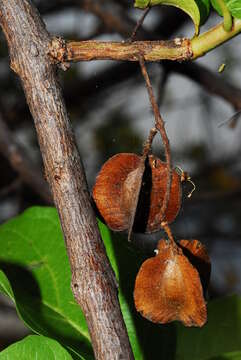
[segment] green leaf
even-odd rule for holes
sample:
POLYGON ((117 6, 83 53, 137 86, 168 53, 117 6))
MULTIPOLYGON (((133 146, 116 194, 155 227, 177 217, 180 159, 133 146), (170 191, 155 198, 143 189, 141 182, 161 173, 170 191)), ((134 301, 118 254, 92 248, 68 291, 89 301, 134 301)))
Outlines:
POLYGON ((77 358, 93 359, 94 358, 86 323, 83 314, 74 299, 70 288, 71 274, 63 238, 57 214, 55 208, 39 208, 35 207, 28 210, 19 216, 0 227, 0 240, 1 244, 0 261, 0 268, 6 274, 0 273, 0 291, 11 298, 15 303, 19 315, 30 329, 36 333, 57 339, 61 343, 76 353, 77 358))
POLYGON ((200 25, 204 24, 208 17, 210 13, 210 0, 195 0, 198 6, 200 14, 200 25))
POLYGON ((182 10, 188 14, 191 18, 193 22, 195 27, 195 30, 196 36, 199 32, 200 18, 200 14, 199 9, 195 1, 196 0, 135 0, 134 6, 141 9, 145 8, 149 6, 162 5, 169 5, 174 6, 182 10))
POLYGON ((241 351, 241 298, 237 296, 233 296, 222 299, 211 301, 208 306, 208 322, 202 329, 191 328, 189 329, 182 326, 181 324, 177 324, 177 345, 176 359, 194 360, 206 360, 216 356, 218 360, 223 360, 222 355, 223 354, 236 351, 241 351))
POLYGON ((230 0, 227 2, 227 6, 233 17, 241 19, 241 0, 230 0))
POLYGON ((7 296, 14 302, 14 297, 11 286, 7 278, 4 273, 0 270, 0 292, 7 296))
POLYGON ((24 339, 10 346, 6 349, 0 353, 0 360, 8 360, 12 359, 25 360, 32 360, 36 359, 41 360, 72 360, 72 358, 68 352, 56 341, 47 337, 34 335, 30 335, 24 339))

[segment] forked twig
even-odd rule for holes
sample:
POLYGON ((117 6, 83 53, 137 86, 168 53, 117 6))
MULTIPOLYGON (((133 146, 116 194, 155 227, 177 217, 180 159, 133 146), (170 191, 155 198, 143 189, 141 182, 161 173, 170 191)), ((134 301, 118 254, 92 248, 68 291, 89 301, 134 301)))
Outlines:
POLYGON ((160 214, 159 222, 163 221, 167 207, 169 202, 171 186, 172 178, 172 167, 171 154, 170 150, 169 141, 165 128, 165 124, 163 118, 161 117, 157 103, 155 99, 152 87, 149 76, 147 72, 144 59, 140 53, 139 57, 139 61, 142 73, 145 80, 150 102, 152 107, 155 119, 155 127, 160 133, 164 146, 166 160, 167 166, 167 184, 166 191, 164 197, 160 214))

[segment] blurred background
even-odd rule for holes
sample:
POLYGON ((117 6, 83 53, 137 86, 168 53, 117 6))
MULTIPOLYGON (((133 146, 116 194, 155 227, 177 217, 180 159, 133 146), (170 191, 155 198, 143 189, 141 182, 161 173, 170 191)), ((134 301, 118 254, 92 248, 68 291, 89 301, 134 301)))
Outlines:
MULTIPOLYGON (((236 293, 241 295, 241 182, 241 141, 241 116, 233 116, 241 107, 241 45, 239 36, 195 62, 187 64, 165 62, 146 65, 160 106, 160 110, 165 120, 173 157, 173 163, 189 173, 197 188, 190 199, 186 197, 192 187, 188 182, 183 189, 183 204, 179 215, 172 227, 175 239, 199 239, 207 246, 212 262, 211 284, 209 294, 210 298, 236 293), (227 65, 222 73, 218 71, 221 64, 227 65)), ((69 71, 59 73, 65 100, 87 176, 90 190, 101 166, 109 157, 120 152, 132 152, 141 153, 143 144, 154 121, 143 79, 138 64, 110 61, 94 61, 72 64, 69 71)), ((33 122, 18 79, 9 67, 9 59, 4 34, 0 33, 0 223, 4 222, 32 205, 48 205, 52 204, 45 177, 33 122)), ((35 0, 34 2, 39 10, 50 33, 68 39, 127 40, 143 12, 133 8, 133 2, 126 0, 53 0, 49 1, 35 0)), ((136 39, 166 39, 185 36, 191 38, 195 32, 189 16, 173 7, 162 6, 151 9, 136 39)), ((26 334, 26 329, 17 318, 14 308, 5 298, 0 297, 0 349, 26 334)), ((151 254, 162 234, 147 236, 137 234, 134 239, 135 245, 141 251, 151 254)), ((156 136, 153 152, 164 160, 163 148, 160 137, 156 136)), ((201 28, 201 32, 222 20, 212 12, 207 23, 201 28)))

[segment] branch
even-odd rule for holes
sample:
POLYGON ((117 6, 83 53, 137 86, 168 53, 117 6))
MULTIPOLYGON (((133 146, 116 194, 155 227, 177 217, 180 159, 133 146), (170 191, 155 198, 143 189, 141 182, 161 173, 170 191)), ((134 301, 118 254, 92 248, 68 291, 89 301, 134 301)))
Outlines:
POLYGON ((139 54, 141 53, 145 61, 176 60, 181 61, 195 59, 201 56, 235 36, 241 32, 241 19, 234 19, 232 30, 228 32, 224 30, 222 23, 212 28, 208 31, 190 40, 185 38, 178 38, 173 40, 159 41, 146 41, 124 42, 107 42, 91 40, 87 41, 70 41, 66 42, 62 39, 58 38, 54 38, 50 46, 49 53, 52 58, 58 63, 98 60, 114 60, 139 61, 139 54))
MULTIPOLYGON (((241 109, 241 89, 228 82, 228 81, 204 67, 194 62, 184 63, 171 62, 167 61, 161 63, 165 69, 182 74, 197 82, 200 85, 204 87, 206 91, 221 97, 227 101, 237 110, 241 109)), ((138 71, 138 66, 132 63, 131 65, 125 63, 111 67, 90 79, 81 81, 81 88, 78 82, 71 83, 71 87, 68 91, 65 87, 65 97, 70 98, 72 106, 74 103, 80 107, 79 100, 82 96, 86 100, 81 104, 86 104, 88 109, 91 101, 96 98, 99 92, 103 94, 103 88, 105 89, 116 84, 119 84, 132 76, 138 71), (96 88, 95 84, 101 84, 103 85, 96 88), (93 90, 95 94, 94 98, 92 94, 93 90)), ((151 37, 158 38, 157 34, 163 38, 170 36, 184 21, 186 19, 183 12, 175 13, 175 21, 173 21, 173 12, 174 8, 168 6, 166 9, 167 14, 164 13, 164 18, 157 30, 154 34, 147 31, 141 28, 138 33, 139 37, 146 39, 151 37)), ((128 36, 131 32, 135 24, 127 15, 124 17, 119 12, 117 17, 111 14, 110 15, 114 20, 108 23, 113 29, 113 30, 118 32, 124 37, 128 36), (123 27, 117 26, 120 21, 123 27)), ((94 3, 93 0, 88 0, 89 3, 94 3)), ((105 9, 101 9, 103 14, 105 9)), ((102 97, 102 101, 104 101, 103 95, 102 97)))
POLYGON ((179 61, 191 59, 192 54, 190 46, 190 41, 187 39, 178 39, 162 41, 150 41, 120 42, 104 42, 92 40, 82 41, 72 41, 66 42, 62 39, 58 38, 54 38, 51 43, 49 53, 53 59, 59 63, 98 60, 116 60, 135 61, 139 61, 139 56, 141 53, 145 61, 158 61, 167 59, 172 60, 177 60, 179 61))
POLYGON ((35 193, 39 194, 43 198, 47 204, 52 204, 52 199, 49 188, 41 173, 32 162, 26 153, 15 140, 11 132, 8 128, 6 124, 3 120, 1 113, 0 114, 0 151, 5 158, 9 161, 13 169, 20 175, 21 179, 33 189, 35 193))
POLYGON ((72 272, 72 289, 76 300, 81 306, 86 318, 96 358, 104 360, 116 358, 133 359, 133 356, 119 304, 114 274, 106 255, 104 246, 100 236, 94 212, 91 206, 90 199, 84 172, 77 148, 74 141, 72 130, 56 75, 56 69, 50 62, 47 53, 50 38, 38 13, 29 0, 1 0, 0 5, 0 23, 7 39, 9 48, 12 69, 18 74, 21 80, 29 107, 34 119, 47 177, 52 191, 55 204, 58 210, 64 235, 72 272))

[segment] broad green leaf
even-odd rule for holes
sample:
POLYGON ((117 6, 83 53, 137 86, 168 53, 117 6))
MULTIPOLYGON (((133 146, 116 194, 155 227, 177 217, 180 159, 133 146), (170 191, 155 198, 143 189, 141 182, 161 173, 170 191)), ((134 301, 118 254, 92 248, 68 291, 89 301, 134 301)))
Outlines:
POLYGON ((43 336, 31 335, 24 339, 10 346, 6 349, 0 353, 0 360, 12 360, 16 359, 21 360, 72 360, 72 358, 68 352, 56 341, 52 339, 43 336))
POLYGON ((176 355, 176 359, 185 360, 205 360, 210 359, 216 356, 218 359, 223 360, 221 355, 230 352, 241 351, 241 298, 237 296, 234 296, 211 301, 208 306, 208 322, 202 329, 190 328, 186 328, 179 324, 177 324, 177 332, 176 337, 177 341, 176 345, 177 349, 176 355))
POLYGON ((210 0, 195 0, 198 6, 200 14, 200 23, 201 25, 204 24, 208 17, 210 13, 210 0))
MULTIPOLYGON (((241 19, 241 0, 223 0, 227 7, 233 17, 241 19)), ((212 5, 216 11, 217 11, 220 16, 222 16, 222 11, 219 4, 219 1, 215 0, 211 0, 212 5)))
POLYGON ((174 6, 180 9, 188 14, 191 18, 193 22, 195 27, 195 30, 196 36, 199 32, 200 18, 200 14, 199 9, 195 1, 196 0, 135 0, 134 6, 138 8, 142 8, 143 9, 147 7, 147 6, 164 5, 169 5, 174 6))
POLYGON ((61 343, 78 354, 78 358, 93 359, 93 353, 87 328, 82 312, 73 297, 70 287, 71 275, 64 242, 56 210, 52 208, 32 208, 0 227, 0 241, 1 245, 0 260, 0 268, 6 274, 0 273, 0 291, 7 295, 15 302, 18 313, 28 327, 36 333, 57 339, 61 343))

